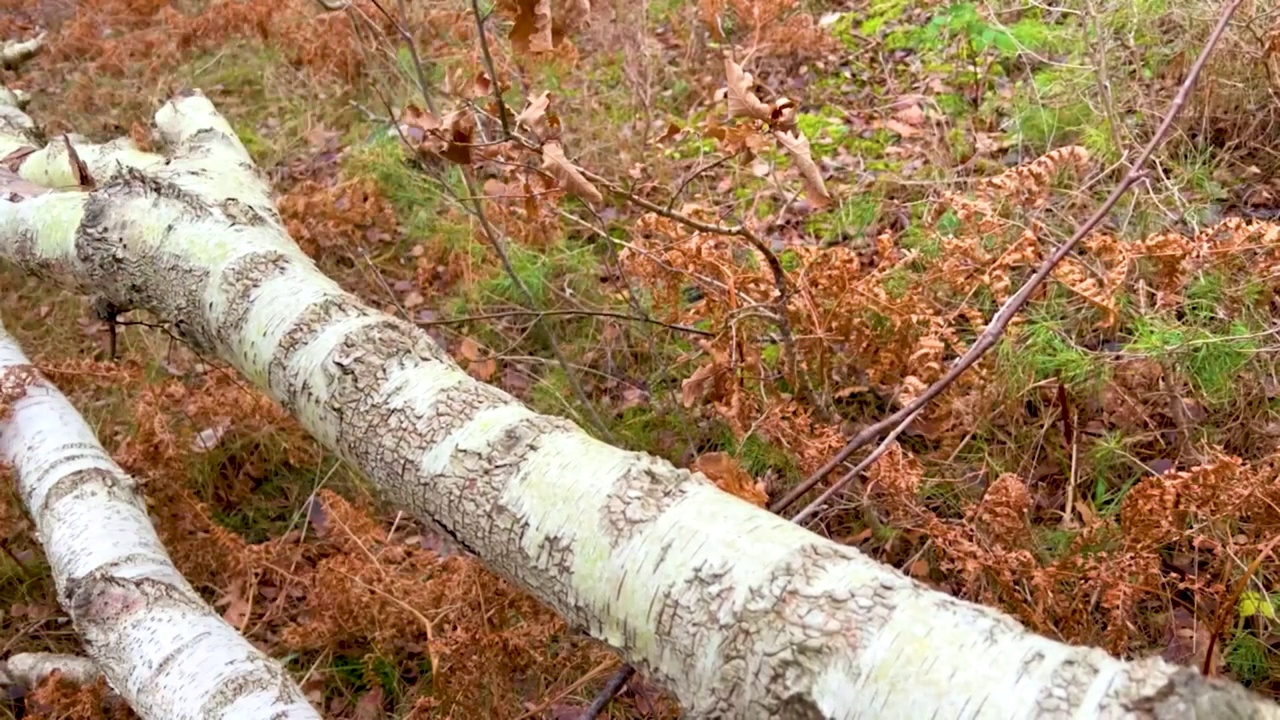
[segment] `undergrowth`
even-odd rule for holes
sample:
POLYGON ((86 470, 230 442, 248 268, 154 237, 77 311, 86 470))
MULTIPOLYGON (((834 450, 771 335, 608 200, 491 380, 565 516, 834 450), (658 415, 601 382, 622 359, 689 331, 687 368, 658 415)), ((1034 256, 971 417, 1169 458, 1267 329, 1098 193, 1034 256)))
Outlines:
MULTIPOLYGON (((1001 305, 1113 185, 1124 162, 1149 135, 1213 19, 1210 2, 1067 2, 1057 9, 1002 2, 729 0, 598 4, 588 25, 565 17, 554 54, 522 51, 503 2, 491 22, 494 59, 514 115, 546 91, 558 136, 570 166, 604 178, 663 212, 541 172, 537 152, 510 142, 462 165, 425 128, 417 71, 382 14, 361 2, 371 27, 305 2, 89 0, 44 19, 17 1, 3 4, 7 38, 51 22, 48 51, 8 82, 33 92, 32 115, 58 131, 150 141, 149 114, 174 89, 202 86, 273 181, 289 231, 326 272, 379 307, 420 323, 476 377, 590 429, 593 409, 619 444, 695 468, 754 503, 777 497, 832 456, 852 433, 913 399, 971 344, 1001 305), (740 89, 792 122, 767 124, 716 97, 735 69, 754 75, 740 89), (470 173, 516 276, 506 273, 476 215, 462 173, 470 173), (730 226, 749 220, 762 246, 689 223, 730 226), (780 306, 769 254, 775 255, 791 293, 780 306)), ((1280 416, 1275 317, 1279 268, 1272 88, 1273 48, 1246 31, 1258 17, 1238 21, 1143 188, 1063 263, 990 354, 933 404, 863 479, 810 525, 944 591, 1005 609, 1039 632, 1133 657, 1159 653, 1276 694, 1280 667, 1274 624, 1275 561, 1263 562, 1234 608, 1220 605, 1279 526, 1275 482, 1280 416), (1222 625, 1215 657, 1203 658, 1213 628, 1222 625)), ((584 706, 617 662, 523 594, 452 551, 428 528, 376 502, 357 473, 319 449, 277 405, 152 327, 122 327, 119 360, 105 357, 106 333, 81 300, 5 270, 8 326, 91 420, 117 459, 142 479, 161 535, 183 573, 246 635, 282 659, 327 717, 554 717, 584 706)), ((78 649, 10 482, 0 500, 0 644, 7 652, 78 649)), ((462 114, 497 110, 475 83, 482 68, 467 6, 418 7, 409 18, 435 99, 462 114)), ((43 687, 25 701, 26 717, 123 717, 103 688, 43 687)), ((616 717, 675 716, 674 706, 641 683, 611 706, 616 717)), ((497 131, 483 113, 467 133, 497 131)), ((0 703, 0 718, 17 716, 22 702, 0 703)))

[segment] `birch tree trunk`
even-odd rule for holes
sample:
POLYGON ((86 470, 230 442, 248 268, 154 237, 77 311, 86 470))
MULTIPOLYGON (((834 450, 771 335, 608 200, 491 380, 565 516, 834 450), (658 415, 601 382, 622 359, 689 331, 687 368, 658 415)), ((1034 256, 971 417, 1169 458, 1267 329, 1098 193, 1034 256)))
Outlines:
MULTIPOLYGON (((1280 709, 1238 686, 1154 659, 1124 663, 1097 649, 1069 646, 1037 636, 1001 613, 927 589, 892 569, 716 489, 705 479, 654 457, 605 446, 566 420, 536 414, 503 392, 469 378, 420 328, 370 308, 322 274, 288 237, 264 181, 230 127, 203 96, 194 91, 161 107, 155 121, 173 153, 165 160, 139 153, 123 142, 110 147, 76 146, 98 184, 96 190, 32 194, 16 178, 0 209, 0 256, 28 270, 99 294, 114 307, 147 309, 203 353, 221 357, 293 412, 313 435, 365 473, 385 497, 443 528, 454 540, 671 690, 691 716, 711 718, 1275 718, 1280 709)), ((74 185, 76 176, 55 144, 20 163, 19 175, 52 186, 74 185)), ((31 143, 20 130, 31 122, 11 109, 11 148, 31 143)))
MULTIPOLYGON (((59 602, 69 614, 89 655, 111 684, 140 716, 149 720, 320 720, 283 667, 251 645, 207 605, 174 567, 152 527, 135 480, 115 464, 77 411, 28 361, 15 341, 0 327, 0 460, 14 468, 20 497, 33 518, 57 588, 59 602)), ((86 665, 55 656, 30 655, 6 670, 26 682, 57 667, 85 676, 86 665)))

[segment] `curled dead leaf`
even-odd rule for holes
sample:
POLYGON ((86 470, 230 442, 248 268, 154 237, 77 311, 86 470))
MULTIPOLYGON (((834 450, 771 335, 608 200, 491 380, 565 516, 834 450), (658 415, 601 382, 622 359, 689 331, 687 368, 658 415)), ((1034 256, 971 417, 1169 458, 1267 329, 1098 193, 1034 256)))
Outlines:
POLYGON ((760 99, 754 92, 754 77, 726 55, 725 68, 727 87, 722 91, 728 103, 730 117, 747 117, 765 122, 773 121, 774 108, 760 99))
POLYGON ((767 504, 768 498, 764 483, 755 481, 733 457, 721 452, 714 452, 701 455, 695 460, 692 469, 703 474, 720 489, 755 505, 763 507, 767 504))
POLYGON ((488 382, 495 376, 497 369, 497 363, 495 359, 491 358, 470 362, 465 372, 481 382, 488 382))
POLYGON ((830 206, 832 199, 823 180, 820 170, 812 158, 809 141, 802 133, 798 131, 779 131, 774 133, 780 145, 790 153, 797 167, 801 173, 807 196, 811 204, 818 208, 830 206))
POLYGON ((479 346, 475 341, 470 338, 464 338, 461 342, 458 349, 458 354, 464 359, 468 361, 477 361, 481 356, 481 351, 479 346))
POLYGON ((398 123, 399 130, 403 138, 414 150, 439 156, 451 162, 464 165, 471 164, 471 145, 475 126, 473 114, 466 111, 452 111, 442 119, 414 105, 408 105, 402 113, 398 123))
POLYGON ((683 406, 687 408, 691 407, 702 400, 712 386, 715 378, 720 373, 720 367, 714 362, 700 367, 688 378, 682 382, 681 393, 681 401, 683 406))
POLYGON ((471 91, 471 97, 483 97, 488 95, 492 92, 493 82, 486 72, 482 71, 477 73, 472 84, 471 91))
POLYGON ((705 136, 719 141, 724 152, 731 154, 735 154, 745 151, 749 153, 748 157, 762 153, 768 146, 765 136, 756 130, 756 125, 743 125, 741 126, 719 126, 711 128, 704 133, 705 136))
POLYGON ((884 127, 904 138, 912 138, 921 135, 923 131, 920 128, 894 118, 890 118, 884 121, 884 127))
POLYGON ((547 52, 553 49, 551 0, 516 0, 516 17, 509 38, 514 46, 525 52, 540 53, 547 52))
POLYGON ((579 198, 590 203, 597 204, 603 202, 603 197, 599 190, 584 177, 578 167, 568 160, 560 143, 556 142, 546 142, 542 147, 542 154, 543 158, 542 169, 554 177, 562 189, 579 198))
POLYGON ((402 132, 404 132, 415 140, 419 140, 431 131, 443 128, 441 120, 428 111, 411 104, 405 107, 401 114, 399 121, 402 132))
POLYGON ((551 100, 549 91, 544 91, 540 95, 530 98, 527 106, 515 118, 516 123, 536 132, 541 131, 546 123, 546 119, 551 100))
POLYGON ((670 122, 663 134, 654 140, 652 144, 662 144, 677 137, 683 132, 683 128, 678 124, 674 122, 670 122))

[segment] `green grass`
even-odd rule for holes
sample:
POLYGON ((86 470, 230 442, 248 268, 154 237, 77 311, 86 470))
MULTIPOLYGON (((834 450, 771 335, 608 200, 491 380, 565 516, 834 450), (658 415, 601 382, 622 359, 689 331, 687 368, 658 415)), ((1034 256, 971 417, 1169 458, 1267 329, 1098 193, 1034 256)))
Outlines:
POLYGON ((355 474, 334 458, 328 458, 319 467, 298 467, 291 464, 286 455, 288 449, 274 435, 250 436, 234 433, 221 439, 209 452, 190 454, 187 472, 198 499, 210 506, 214 519, 221 525, 235 532, 251 543, 260 543, 304 525, 307 499, 322 486, 348 495, 363 482, 355 474))
POLYGON ((294 69, 279 51, 258 41, 239 40, 230 43, 215 53, 197 56, 177 69, 174 74, 189 86, 202 88, 228 120, 256 163, 267 168, 306 150, 307 131, 318 124, 335 129, 361 127, 362 119, 341 103, 323 102, 325 96, 341 92, 333 88, 314 87, 300 93, 298 85, 311 84, 305 75, 294 69))
MULTIPOLYGON (((1211 405, 1221 405, 1231 401, 1242 372, 1258 348, 1257 341, 1241 323, 1229 323, 1222 333, 1157 317, 1138 318, 1135 336, 1126 349, 1171 365, 1185 378, 1198 396, 1211 405)), ((1188 304, 1194 303, 1189 293, 1188 304)), ((1210 293, 1202 297, 1214 297, 1210 293)))
POLYGON ((1269 679, 1276 671, 1274 659, 1274 651, 1265 643, 1246 631, 1235 632, 1224 650, 1224 662, 1235 678, 1246 686, 1269 679))
POLYGON ((1020 346, 1016 353, 1019 361, 1030 367, 1035 382, 1056 378, 1072 388, 1092 387, 1105 381, 1109 374, 1109 368, 1093 354, 1073 344, 1064 330, 1065 321, 1049 317, 1042 313, 1036 313, 1042 316, 1022 329, 1020 346))

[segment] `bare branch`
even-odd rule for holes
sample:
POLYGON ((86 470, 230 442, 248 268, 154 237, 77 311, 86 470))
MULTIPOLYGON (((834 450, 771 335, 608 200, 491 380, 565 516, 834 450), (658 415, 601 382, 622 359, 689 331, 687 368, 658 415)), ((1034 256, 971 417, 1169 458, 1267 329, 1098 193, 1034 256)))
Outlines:
POLYGON ((574 309, 572 310, 517 310, 497 312, 454 318, 417 322, 421 326, 444 325, 459 324, 476 321, 519 316, 536 316, 540 317, 560 315, 569 315, 593 317, 606 317, 651 324, 673 330, 714 338, 715 333, 691 326, 667 323, 647 317, 634 316, 619 312, 574 309))
POLYGON ((493 85, 493 93, 497 108, 499 121, 505 138, 512 136, 509 118, 509 113, 502 95, 501 85, 491 53, 485 27, 485 17, 481 12, 478 0, 471 0, 472 11, 476 22, 478 37, 482 53, 483 63, 493 85))
POLYGON ((15 69, 35 55, 43 46, 46 33, 42 33, 36 37, 26 41, 9 41, 0 48, 0 66, 9 69, 15 69))

